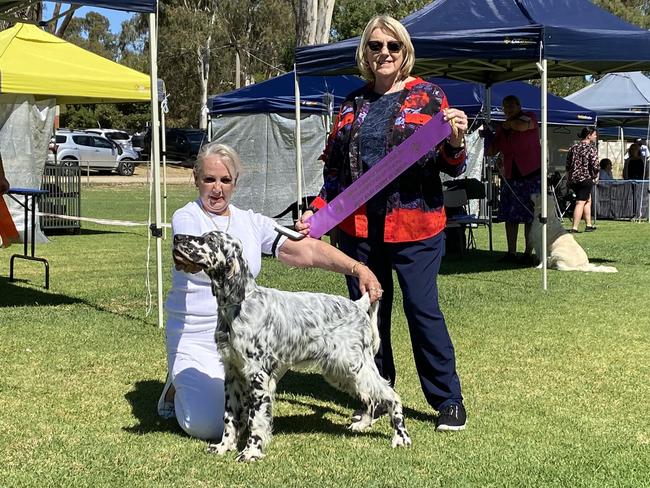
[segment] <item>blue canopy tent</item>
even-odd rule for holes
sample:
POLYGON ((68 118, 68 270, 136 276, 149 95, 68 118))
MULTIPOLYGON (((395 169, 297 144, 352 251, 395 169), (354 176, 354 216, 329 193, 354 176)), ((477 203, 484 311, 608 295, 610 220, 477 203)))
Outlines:
POLYGON ((650 78, 639 72, 623 72, 621 73, 609 73, 593 83, 567 96, 566 99, 573 102, 598 111, 600 115, 606 115, 609 111, 615 114, 629 111, 637 111, 646 113, 650 112, 650 78))
MULTIPOLYGON (((547 160, 547 80, 549 76, 557 77, 650 68, 650 32, 628 23, 601 9, 587 0, 511 0, 438 0, 403 19, 403 23, 412 38, 416 53, 414 73, 480 82, 488 86, 500 81, 519 80, 541 77, 542 81, 542 223, 546 220, 547 160)), ((301 47, 296 50, 296 75, 356 73, 355 52, 359 39, 355 38, 332 44, 301 47)), ((543 259, 543 288, 547 287, 546 263, 543 259)), ((546 252, 546 225, 543 225, 543 252, 546 252)))
MULTIPOLYGON (((451 105, 464 111, 471 117, 484 115, 486 100, 486 87, 478 83, 467 82, 434 77, 427 79, 442 88, 447 96, 451 105)), ((494 84, 491 88, 491 119, 498 120, 504 120, 502 105, 503 98, 509 95, 515 95, 520 101, 524 110, 534 112, 539 120, 541 116, 540 95, 540 88, 522 81, 513 81, 494 84)), ((555 95, 548 94, 548 119, 550 124, 561 125, 595 125, 597 113, 555 95)))
MULTIPOLYGON (((295 111, 295 93, 293 73, 288 73, 265 81, 212 97, 208 101, 208 107, 211 113, 218 114, 238 113, 291 112, 295 111)), ((347 94, 365 84, 358 76, 306 76, 300 78, 300 93, 301 113, 324 113, 331 109, 329 105, 338 107, 347 94)))
MULTIPOLYGON (((150 54, 150 80, 152 105, 152 125, 155 127, 159 126, 159 113, 157 87, 157 25, 156 16, 158 5, 157 0, 76 0, 72 2, 61 2, 81 6, 91 6, 123 11, 129 11, 149 14, 150 54)), ((157 287, 158 319, 159 328, 163 326, 162 285, 162 252, 161 233, 162 220, 160 186, 160 137, 158 131, 153 131, 152 144, 152 164, 153 172, 152 183, 154 188, 155 214, 155 227, 151 232, 156 239, 157 287)), ((19 17, 19 9, 37 2, 33 0, 0 0, 0 18, 7 20, 24 20, 19 17)))
POLYGON ((566 99, 590 108, 598 113, 599 126, 610 126, 609 130, 601 127, 598 132, 603 135, 616 135, 622 139, 637 138, 647 139, 650 134, 650 78, 639 72, 624 72, 620 73, 609 73, 598 80, 566 97, 566 99))

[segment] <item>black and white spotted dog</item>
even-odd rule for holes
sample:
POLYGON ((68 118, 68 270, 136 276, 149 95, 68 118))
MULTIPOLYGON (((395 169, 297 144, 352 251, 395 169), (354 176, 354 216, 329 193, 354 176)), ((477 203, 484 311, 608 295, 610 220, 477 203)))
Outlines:
POLYGON ((236 449, 240 434, 248 430, 247 444, 237 459, 241 461, 253 461, 264 456, 263 450, 271 439, 272 423, 272 405, 277 383, 288 369, 298 365, 318 366, 326 380, 338 388, 359 398, 365 406, 365 412, 361 419, 349 425, 353 431, 362 431, 372 426, 372 410, 381 404, 388 411, 394 430, 392 446, 410 446, 411 440, 406 429, 399 396, 379 374, 373 359, 379 345, 377 326, 377 303, 371 306, 368 294, 355 302, 340 296, 316 293, 283 291, 257 286, 243 254, 240 240, 216 230, 201 236, 175 235, 174 240, 174 255, 200 266, 211 279, 213 292, 218 302, 219 321, 215 336, 225 371, 225 397, 224 434, 220 443, 210 444, 209 451, 220 454, 236 449))

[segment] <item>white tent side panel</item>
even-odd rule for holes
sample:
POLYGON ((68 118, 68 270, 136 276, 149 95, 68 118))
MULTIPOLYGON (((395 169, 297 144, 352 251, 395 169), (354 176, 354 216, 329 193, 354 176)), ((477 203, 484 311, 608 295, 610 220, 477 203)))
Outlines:
MULTIPOLYGON (((250 209, 271 217, 279 214, 296 201, 296 188, 297 180, 295 160, 295 114, 264 114, 242 114, 219 116, 211 120, 212 140, 232 146, 240 154, 244 168, 237 184, 237 188, 233 197, 233 204, 242 209, 250 209)), ((325 117, 320 115, 303 116, 301 123, 303 170, 303 196, 317 195, 322 185, 323 163, 317 158, 322 154, 326 140, 325 117)), ((293 225, 291 212, 277 220, 286 225, 293 225)))
MULTIPOLYGON (((53 132, 55 109, 55 99, 35 101, 33 95, 24 95, 2 94, 0 98, 0 150, 7 179, 13 188, 23 188, 40 189, 50 139, 53 132)), ((4 197, 7 203, 16 226, 22 237, 24 226, 24 209, 17 203, 8 197, 4 197)), ((40 231, 39 219, 36 219, 36 242, 45 242, 46 238, 40 231)), ((21 203, 24 197, 20 196, 21 203)))

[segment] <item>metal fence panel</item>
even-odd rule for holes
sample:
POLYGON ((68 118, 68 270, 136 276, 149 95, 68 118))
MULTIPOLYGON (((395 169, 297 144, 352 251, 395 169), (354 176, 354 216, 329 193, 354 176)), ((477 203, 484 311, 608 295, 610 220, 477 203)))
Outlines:
POLYGON ((71 230, 78 233, 81 226, 80 221, 68 219, 62 216, 80 217, 81 168, 77 166, 66 166, 46 164, 44 170, 42 189, 47 190, 48 194, 40 198, 40 212, 54 214, 58 216, 40 216, 40 226, 43 231, 52 230, 71 230))

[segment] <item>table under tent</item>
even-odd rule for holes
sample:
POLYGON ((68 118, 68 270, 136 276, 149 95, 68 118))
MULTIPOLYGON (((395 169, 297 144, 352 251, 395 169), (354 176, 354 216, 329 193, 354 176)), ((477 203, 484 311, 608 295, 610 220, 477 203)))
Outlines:
MULTIPOLYGON (((476 0, 437 0, 402 20, 412 39, 417 54, 413 74, 435 76, 480 82, 490 88, 495 82, 541 78, 542 199, 543 245, 546 254, 546 216, 548 147, 547 110, 547 78, 605 73, 630 69, 650 69, 650 32, 628 23, 585 0, 566 1, 560 0, 495 0, 491 2, 476 0)), ((356 74, 355 50, 360 39, 354 38, 332 44, 300 47, 296 51, 296 71, 298 75, 356 74)), ((545 259, 541 278, 543 287, 547 289, 547 273, 545 259)))
MULTIPOLYGON (((301 116, 300 121, 302 166, 299 172, 296 167, 294 74, 289 73, 218 96, 211 97, 208 102, 210 117, 210 139, 229 144, 240 154, 244 167, 238 189, 232 201, 241 208, 250 208, 257 212, 273 217, 281 214, 297 201, 297 184, 300 177, 302 192, 306 197, 317 195, 322 183, 323 165, 319 158, 324 149, 332 117, 346 95, 364 84, 357 76, 305 77, 300 79, 301 101, 301 116)), ((277 219, 283 224, 292 226, 297 215, 295 210, 286 213, 277 219)))

